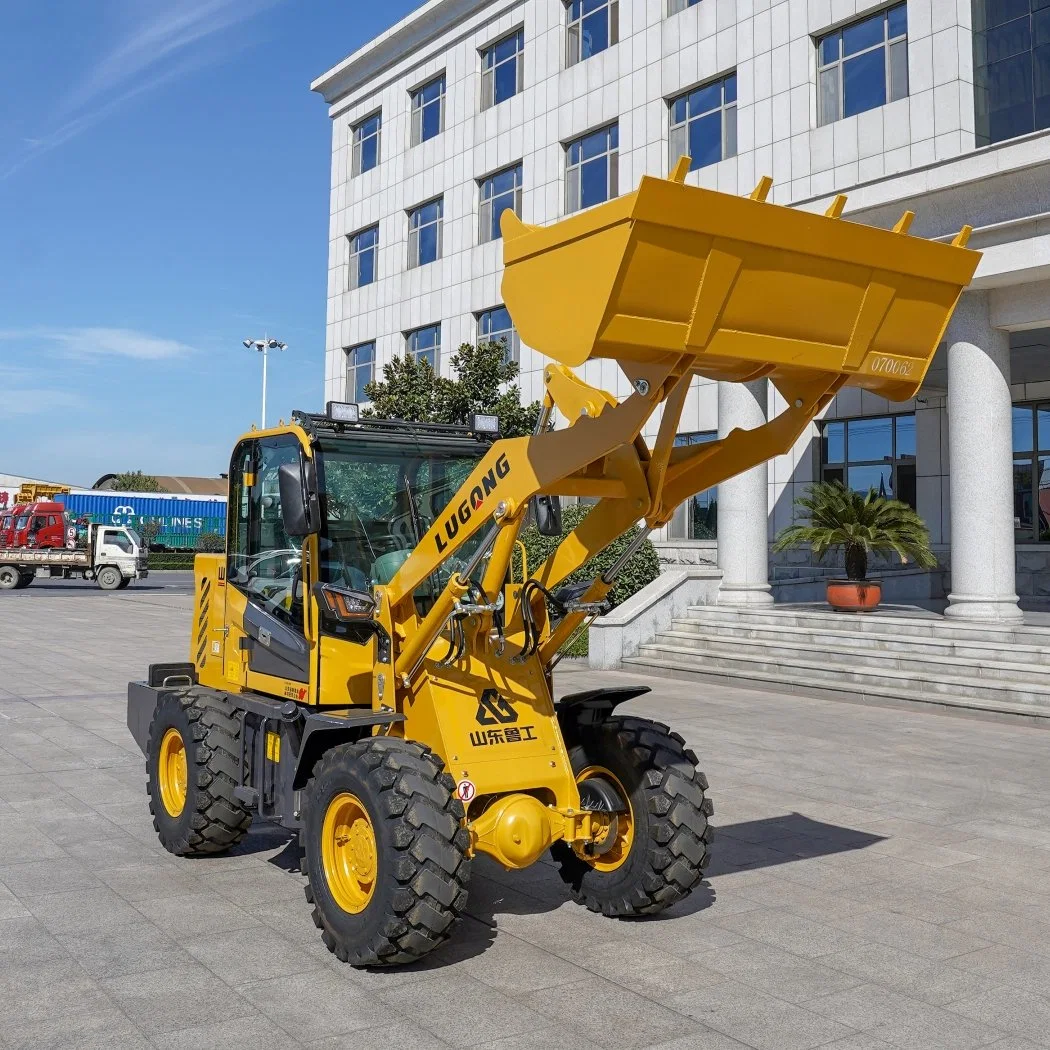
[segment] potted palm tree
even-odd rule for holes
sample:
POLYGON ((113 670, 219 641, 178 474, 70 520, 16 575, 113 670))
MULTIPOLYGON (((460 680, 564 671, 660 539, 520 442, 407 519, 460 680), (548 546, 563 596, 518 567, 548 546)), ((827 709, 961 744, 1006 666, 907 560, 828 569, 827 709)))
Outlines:
POLYGON ((917 513, 904 502, 878 495, 873 488, 865 496, 836 481, 817 483, 794 502, 809 518, 784 528, 775 539, 773 549, 777 552, 808 545, 821 563, 831 550, 844 550, 846 579, 828 579, 826 600, 837 610, 861 611, 875 609, 881 598, 881 581, 867 579, 869 553, 896 553, 904 563, 910 560, 923 569, 936 567, 937 559, 930 547, 927 527, 917 513))

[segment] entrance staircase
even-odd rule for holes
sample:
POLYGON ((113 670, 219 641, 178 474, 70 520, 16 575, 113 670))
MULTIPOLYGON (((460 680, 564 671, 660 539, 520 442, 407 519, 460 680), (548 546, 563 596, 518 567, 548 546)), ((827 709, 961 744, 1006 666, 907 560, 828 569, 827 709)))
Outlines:
POLYGON ((805 695, 927 704, 949 709, 978 710, 1033 721, 1050 728, 1050 625, 1029 624, 1014 626, 965 624, 913 607, 895 607, 868 614, 841 614, 819 604, 737 609, 717 606, 696 606, 623 661, 624 670, 758 687, 805 695))

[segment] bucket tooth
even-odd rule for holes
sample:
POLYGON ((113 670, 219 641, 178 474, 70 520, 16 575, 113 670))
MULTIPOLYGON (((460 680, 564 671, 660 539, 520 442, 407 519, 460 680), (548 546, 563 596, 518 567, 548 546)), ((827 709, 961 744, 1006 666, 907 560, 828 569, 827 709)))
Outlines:
POLYGON ((959 232, 951 242, 953 246, 962 248, 966 247, 973 231, 973 227, 967 224, 962 226, 959 232))
POLYGON ((757 185, 750 195, 750 199, 756 201, 765 202, 772 187, 773 181, 772 177, 767 175, 761 177, 757 185))
POLYGON ((915 216, 914 211, 906 210, 893 228, 894 233, 903 235, 907 235, 909 231, 915 216))
POLYGON ((826 210, 825 215, 827 217, 836 219, 841 217, 847 200, 847 196, 843 194, 837 194, 826 210))
POLYGON ((678 159, 670 176, 670 181, 679 184, 684 184, 685 178, 689 171, 691 163, 691 159, 689 155, 682 154, 678 159))

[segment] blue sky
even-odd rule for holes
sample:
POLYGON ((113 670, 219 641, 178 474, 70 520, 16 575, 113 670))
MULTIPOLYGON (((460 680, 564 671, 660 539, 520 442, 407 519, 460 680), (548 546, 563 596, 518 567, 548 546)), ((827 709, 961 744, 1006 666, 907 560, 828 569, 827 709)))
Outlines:
POLYGON ((8 0, 0 6, 0 291, 0 471, 88 485, 104 472, 137 469, 158 473, 211 474, 226 470, 233 440, 259 418, 261 363, 240 341, 268 333, 288 343, 288 351, 270 358, 268 418, 322 406, 331 129, 326 104, 308 89, 310 81, 418 5, 409 0, 8 0))

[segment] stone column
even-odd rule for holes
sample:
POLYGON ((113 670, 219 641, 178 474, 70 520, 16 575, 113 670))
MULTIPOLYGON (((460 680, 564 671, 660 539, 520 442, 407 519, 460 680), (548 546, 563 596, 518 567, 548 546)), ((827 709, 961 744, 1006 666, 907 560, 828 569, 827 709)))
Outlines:
POLYGON ((1012 407, 1008 334, 989 325, 986 294, 971 293, 964 295, 948 329, 948 381, 951 573, 952 586, 946 616, 957 619, 991 622, 1016 622, 1022 619, 1015 587, 1015 558, 1012 463, 1012 407))
MULTIPOLYGON (((768 578, 768 501, 767 464, 763 463, 721 484, 718 489, 718 563, 723 573, 717 597, 717 605, 770 605, 773 600, 768 578)), ((735 428, 753 429, 766 422, 767 381, 763 379, 746 384, 722 382, 718 383, 718 434, 723 439, 735 428)))

